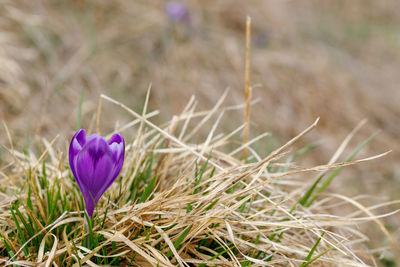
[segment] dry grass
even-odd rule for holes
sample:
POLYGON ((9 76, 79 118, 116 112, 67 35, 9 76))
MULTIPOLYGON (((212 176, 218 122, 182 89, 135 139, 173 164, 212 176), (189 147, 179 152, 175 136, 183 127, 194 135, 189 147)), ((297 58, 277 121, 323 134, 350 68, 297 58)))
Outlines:
POLYGON ((0 227, 2 242, 0 248, 3 263, 27 266, 66 266, 84 264, 95 266, 104 264, 142 266, 266 266, 304 266, 311 263, 316 266, 359 266, 376 264, 374 256, 390 248, 368 250, 365 245, 369 237, 358 230, 358 225, 375 221, 396 249, 400 249, 379 220, 395 213, 381 214, 375 210, 385 207, 391 207, 399 202, 382 203, 367 207, 363 205, 363 197, 349 198, 338 193, 330 194, 313 192, 309 197, 318 196, 309 206, 301 203, 314 181, 311 177, 344 167, 378 158, 388 153, 354 161, 337 162, 352 138, 362 125, 355 129, 343 142, 327 165, 308 167, 300 166, 291 161, 290 150, 297 141, 317 126, 318 120, 294 138, 265 156, 258 154, 250 144, 240 145, 229 153, 224 152, 224 148, 240 137, 241 127, 226 135, 218 132, 218 125, 227 109, 195 112, 194 101, 190 101, 181 114, 159 127, 148 119, 147 104, 149 94, 141 115, 121 103, 103 95, 103 99, 124 109, 133 117, 133 121, 115 130, 124 133, 133 131, 135 137, 127 144, 125 164, 120 176, 99 203, 93 222, 93 236, 89 245, 85 245, 88 234, 84 229, 83 202, 66 162, 65 153, 54 148, 51 142, 44 142, 45 148, 40 158, 31 153, 27 155, 10 149, 14 161, 3 170, 0 227), (192 144, 192 140, 209 119, 213 121, 208 136, 201 142, 192 144), (244 147, 248 148, 249 154, 248 163, 238 160, 244 147), (341 206, 346 212, 341 215, 332 212, 341 206))
MULTIPOLYGON (((399 93, 400 43, 398 35, 400 6, 398 0, 376 1, 312 1, 304 2, 255 0, 250 2, 235 0, 209 1, 186 1, 193 19, 190 26, 171 23, 164 12, 164 3, 151 3, 147 1, 39 0, 0 0, 0 118, 5 121, 11 132, 16 150, 40 154, 46 148, 39 144, 58 136, 54 144, 58 152, 76 127, 78 108, 82 108, 81 123, 84 127, 107 133, 131 121, 129 113, 124 114, 109 103, 103 103, 101 118, 97 115, 99 94, 106 94, 136 110, 142 110, 148 84, 152 82, 153 92, 148 103, 150 109, 160 109, 146 116, 157 124, 171 120, 170 134, 180 130, 181 124, 173 123, 172 115, 181 112, 188 101, 190 110, 197 108, 206 109, 215 104, 217 99, 229 87, 225 102, 233 106, 243 102, 245 78, 245 19, 248 14, 252 19, 252 42, 249 73, 252 101, 258 104, 251 107, 250 140, 260 139, 253 143, 253 148, 260 152, 261 159, 273 149, 299 133, 318 115, 321 119, 317 129, 298 141, 298 147, 324 140, 324 144, 304 158, 303 165, 311 166, 330 161, 330 154, 359 121, 368 118, 368 122, 352 140, 357 144, 378 129, 384 130, 360 153, 364 157, 392 149, 392 153, 383 160, 378 160, 348 168, 343 176, 330 185, 330 192, 353 196, 369 194, 360 201, 366 206, 399 198, 397 186, 399 179, 399 93), (267 130, 273 137, 261 138, 267 130), (83 95, 83 106, 78 104, 83 95)), ((193 126, 194 131, 182 142, 199 143, 206 139, 212 126, 209 116, 201 126, 193 126)), ((243 111, 229 111, 227 119, 220 119, 219 131, 226 132, 243 123, 243 111)), ((359 232, 368 233, 370 247, 389 246, 376 227, 360 225, 359 232)), ((393 239, 399 240, 399 215, 380 220, 389 229, 393 239)), ((227 154, 235 150, 243 138, 239 137, 218 149, 227 154)), ((0 149, 0 162, 3 173, 12 159, 6 149, 0 149)), ((6 144, 8 137, 4 132, 0 137, 0 144, 6 144)), ((198 122, 206 113, 197 113, 192 123, 198 122)), ((218 102, 213 112, 223 111, 222 102, 218 102)), ((126 130, 126 138, 135 138, 134 131, 126 130)), ((351 143, 342 153, 346 155, 354 148, 351 143)), ((391 209, 379 207, 380 213, 388 213, 391 209)), ((54 152, 58 163, 64 157, 54 152)), ((328 208, 331 213, 343 212, 341 208, 335 210, 328 208)))

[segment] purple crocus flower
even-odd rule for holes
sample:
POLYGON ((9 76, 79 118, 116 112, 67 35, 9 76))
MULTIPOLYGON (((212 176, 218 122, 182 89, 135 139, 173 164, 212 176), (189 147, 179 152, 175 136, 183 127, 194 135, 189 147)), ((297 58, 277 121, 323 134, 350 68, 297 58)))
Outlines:
POLYGON ((186 5, 183 3, 176 1, 172 1, 174 2, 168 2, 166 5, 165 9, 169 19, 175 22, 183 22, 189 24, 190 24, 191 20, 189 11, 186 5))
POLYGON ((93 134, 86 138, 86 131, 82 129, 75 133, 71 141, 69 149, 69 161, 71 170, 84 198, 86 207, 87 214, 92 217, 95 206, 100 198, 116 179, 122 168, 124 160, 125 144, 122 135, 118 134, 114 134, 108 143, 103 137, 93 134))

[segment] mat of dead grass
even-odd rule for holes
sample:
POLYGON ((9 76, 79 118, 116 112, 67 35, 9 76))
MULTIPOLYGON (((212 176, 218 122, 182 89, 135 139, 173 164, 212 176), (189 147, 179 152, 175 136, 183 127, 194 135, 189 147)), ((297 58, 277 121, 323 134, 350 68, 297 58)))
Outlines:
MULTIPOLYGON (((164 124, 155 126, 151 119, 157 112, 147 112, 148 97, 142 113, 137 113, 123 104, 103 95, 101 99, 112 103, 134 117, 130 123, 116 128, 116 132, 134 132, 134 139, 127 140, 126 160, 120 176, 99 202, 89 232, 84 228, 83 200, 68 167, 65 150, 53 147, 54 141, 44 141, 44 150, 38 156, 31 152, 21 153, 13 149, 11 135, 6 127, 10 142, 6 148, 14 158, 11 163, 2 167, 0 231, 0 252, 2 264, 28 266, 77 266, 81 265, 160 266, 304 266, 311 264, 318 266, 360 266, 375 265, 380 254, 399 248, 380 221, 382 217, 394 214, 396 201, 363 206, 364 196, 350 198, 339 193, 326 193, 316 179, 325 175, 336 176, 342 167, 355 164, 367 164, 371 160, 384 156, 387 152, 362 159, 341 160, 343 152, 362 123, 346 138, 326 165, 314 166, 301 166, 292 161, 305 152, 295 149, 295 142, 315 128, 318 120, 284 145, 265 155, 254 148, 254 143, 269 136, 265 134, 240 145, 240 135, 243 125, 229 133, 219 133, 218 126, 230 110, 243 107, 222 108, 218 105, 212 110, 196 112, 193 97, 181 114, 164 124), (390 242, 389 247, 367 249, 368 233, 359 231, 359 224, 375 223, 390 242), (211 124, 207 139, 194 143, 196 133, 211 124), (244 163, 240 156, 244 146, 248 149, 248 158, 244 163), (391 213, 380 213, 381 207, 390 207, 391 213), (345 214, 337 213, 341 208, 345 214)), ((100 131, 101 118, 99 109, 93 131, 100 131)))

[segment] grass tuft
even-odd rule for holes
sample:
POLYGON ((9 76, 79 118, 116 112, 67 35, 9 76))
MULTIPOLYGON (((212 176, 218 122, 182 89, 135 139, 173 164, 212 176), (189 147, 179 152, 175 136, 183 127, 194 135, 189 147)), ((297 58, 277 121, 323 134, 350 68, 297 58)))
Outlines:
MULTIPOLYGON (((169 122, 158 126, 151 122, 145 111, 141 115, 107 96, 101 96, 105 100, 117 105, 132 115, 132 122, 121 126, 122 134, 130 132, 135 136, 126 146, 126 161, 120 176, 99 202, 92 219, 85 217, 83 199, 69 169, 67 160, 60 149, 49 147, 38 157, 28 157, 23 153, 10 149, 15 161, 4 170, 5 179, 13 179, 13 185, 2 183, 2 194, 8 201, 2 202, 0 220, 0 255, 3 264, 34 266, 38 264, 64 266, 106 265, 135 266, 252 266, 308 265, 335 266, 338 261, 353 266, 361 266, 370 264, 367 257, 363 258, 356 256, 361 253, 372 255, 365 247, 365 241, 357 226, 361 222, 373 221, 382 226, 379 219, 394 213, 373 215, 374 206, 364 208, 364 204, 337 194, 324 194, 333 178, 338 176, 343 167, 368 161, 386 155, 384 154, 354 161, 356 154, 371 141, 372 137, 363 142, 342 162, 335 162, 346 146, 340 146, 331 163, 309 167, 295 165, 294 160, 299 160, 319 144, 314 143, 290 154, 289 149, 294 147, 296 142, 316 126, 316 122, 297 136, 263 158, 250 146, 242 146, 239 135, 215 134, 218 117, 204 142, 192 141, 200 129, 197 118, 203 123, 212 122, 214 110, 194 113, 194 101, 180 114, 169 122), (229 149, 234 150, 247 147, 248 157, 245 162, 229 154, 229 149), (347 206, 348 215, 337 215, 328 206, 347 206), (313 173, 318 173, 317 180, 311 186, 305 182, 313 173), (327 171, 333 171, 324 182, 319 185, 327 171), (231 146, 238 143, 238 147, 231 146)), ((390 206, 393 202, 380 205, 390 206)))

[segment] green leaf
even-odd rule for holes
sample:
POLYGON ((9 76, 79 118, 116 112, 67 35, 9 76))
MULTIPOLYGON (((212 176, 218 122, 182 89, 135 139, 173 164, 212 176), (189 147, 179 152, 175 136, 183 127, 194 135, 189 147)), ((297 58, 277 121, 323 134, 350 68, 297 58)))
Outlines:
MULTIPOLYGON (((320 181, 321 181, 324 176, 324 174, 320 175, 310 188, 300 200, 298 203, 304 206, 305 205, 312 194, 320 181)), ((291 213, 293 210, 292 208, 291 213)))
MULTIPOLYGON (((146 201, 154 190, 158 175, 154 175, 152 179, 148 184, 142 194, 140 200, 139 198, 139 203, 142 203, 146 201)), ((153 162, 153 156, 152 154, 151 158, 147 171, 146 178, 146 180, 147 182, 151 174, 151 170, 153 162)))
MULTIPOLYGON (((120 266, 120 264, 119 257, 114 257, 112 261, 110 262, 110 266, 120 266)), ((116 243, 115 241, 112 241, 112 250, 115 251, 116 251, 117 248, 116 243)), ((134 257, 135 257, 137 253, 135 252, 133 257, 131 258, 134 259, 134 257)))
MULTIPOLYGON (((286 163, 290 163, 295 161, 298 158, 311 151, 321 145, 321 143, 323 142, 319 141, 306 146, 300 149, 293 154, 294 155, 289 156, 287 160, 286 159, 286 163)), ((283 171, 287 171, 287 167, 282 167, 280 171, 285 172, 283 171)))
POLYGON ((29 237, 30 236, 33 236, 35 234, 33 229, 32 226, 33 225, 28 224, 24 217, 19 210, 19 208, 15 206, 13 208, 21 221, 25 228, 28 232, 29 237))
POLYGON ((73 249, 76 256, 77 257, 73 257, 77 260, 79 267, 82 267, 81 260, 80 262, 80 257, 78 255, 78 250, 74 241, 74 239, 71 239, 73 249))
MULTIPOLYGON (((191 225, 190 227, 186 227, 186 229, 184 231, 177 239, 173 244, 176 250, 180 246, 182 242, 188 234, 192 227, 191 225)), ((169 258, 172 254, 172 250, 169 250, 166 256, 169 258)))
MULTIPOLYGON (((217 254, 208 259, 207 261, 211 261, 217 258, 225 253, 229 250, 231 250, 235 248, 235 247, 233 244, 231 247, 227 248, 224 250, 223 250, 217 254)), ((206 265, 207 264, 203 263, 198 266, 200 267, 205 267, 206 265)))
POLYGON ((302 264, 301 267, 304 267, 310 264, 311 262, 311 258, 314 252, 319 244, 321 240, 325 234, 325 232, 323 232, 312 248, 311 248, 309 253, 302 264))
POLYGON ((191 212, 193 208, 191 203, 188 203, 186 209, 186 213, 190 213, 191 212))
MULTIPOLYGON (((26 241, 24 234, 16 217, 16 216, 14 212, 12 207, 10 210, 13 218, 15 222, 17 228, 18 234, 18 240, 21 246, 22 246, 26 241)), ((25 245, 23 249, 25 256, 28 256, 29 253, 27 248, 25 245)))
MULTIPOLYGON (((210 158, 212 153, 210 152, 208 157, 207 159, 203 165, 199 173, 197 171, 197 163, 196 161, 195 178, 195 187, 196 187, 193 194, 197 194, 201 188, 197 187, 200 183, 208 165, 209 161, 210 158)), ((213 170, 214 172, 214 169, 213 170)))
MULTIPOLYGON (((0 239, 3 241, 4 245, 5 246, 10 258, 11 258, 15 255, 14 254, 10 246, 4 237, 0 234, 0 239)), ((15 259, 11 260, 14 261, 14 260, 15 259)))
POLYGON ((207 211, 210 210, 219 200, 219 198, 216 199, 204 209, 207 211))
MULTIPOLYGON (((314 196, 307 202, 306 206, 309 207, 316 199, 327 187, 332 181, 341 171, 344 167, 344 166, 337 168, 323 183, 314 196)), ((350 162, 369 142, 373 140, 373 138, 380 132, 376 132, 359 145, 345 160, 344 162, 350 162)))

